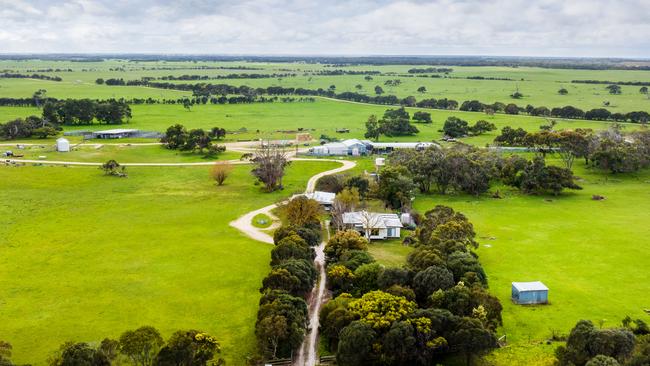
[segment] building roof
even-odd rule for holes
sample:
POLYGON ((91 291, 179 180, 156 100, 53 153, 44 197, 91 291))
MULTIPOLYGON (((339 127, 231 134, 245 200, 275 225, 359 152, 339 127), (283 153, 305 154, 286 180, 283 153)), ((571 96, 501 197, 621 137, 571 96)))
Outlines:
POLYGON ((355 145, 364 145, 364 143, 358 139, 348 139, 341 142, 341 143, 347 147, 349 147, 355 145))
POLYGON ((536 281, 532 282, 512 282, 512 286, 514 286, 517 290, 521 292, 524 291, 548 291, 548 287, 543 284, 543 283, 539 281, 536 281))
POLYGON ((346 149, 348 148, 348 146, 340 142, 331 142, 321 146, 328 148, 329 149, 333 148, 346 149))
POLYGON ((401 221, 397 215, 398 214, 386 213, 377 213, 363 211, 343 213, 343 224, 361 225, 364 227, 376 228, 399 227, 403 227, 401 221))
POLYGON ((315 200, 322 204, 332 204, 336 195, 335 194, 335 193, 320 191, 315 191, 311 193, 306 193, 305 195, 307 198, 315 200))
POLYGON ((110 129, 108 130, 96 131, 93 133, 98 134, 114 134, 131 133, 136 132, 139 130, 133 129, 110 129))
POLYGON ((409 148, 414 149, 420 147, 428 147, 434 145, 438 145, 431 142, 381 142, 383 143, 377 142, 372 142, 372 148, 409 148))

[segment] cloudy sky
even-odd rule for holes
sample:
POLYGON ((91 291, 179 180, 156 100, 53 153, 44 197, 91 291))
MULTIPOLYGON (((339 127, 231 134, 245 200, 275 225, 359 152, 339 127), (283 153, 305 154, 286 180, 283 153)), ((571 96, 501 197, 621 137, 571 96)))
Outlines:
POLYGON ((243 0, 237 1, 197 0, 0 0, 0 53, 50 52, 63 53, 199 53, 204 54, 351 55, 484 55, 650 57, 650 0, 430 0, 426 1, 356 0, 320 0, 310 1, 288 0, 243 0))

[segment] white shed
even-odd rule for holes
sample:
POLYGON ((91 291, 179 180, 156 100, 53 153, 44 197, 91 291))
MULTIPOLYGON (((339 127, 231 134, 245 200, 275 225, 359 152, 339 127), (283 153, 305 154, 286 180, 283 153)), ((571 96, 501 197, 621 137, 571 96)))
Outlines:
POLYGON ((68 140, 62 137, 56 140, 56 151, 61 152, 69 152, 70 150, 70 144, 68 140))

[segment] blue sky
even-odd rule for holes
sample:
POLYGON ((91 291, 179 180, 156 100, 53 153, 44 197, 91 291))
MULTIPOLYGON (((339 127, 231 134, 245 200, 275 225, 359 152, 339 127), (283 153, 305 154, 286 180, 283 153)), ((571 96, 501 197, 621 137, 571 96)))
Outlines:
POLYGON ((329 0, 308 1, 252 0, 231 1, 183 0, 171 1, 133 0, 0 0, 0 53, 43 52, 89 52, 239 54, 418 55, 511 55, 534 56, 646 57, 650 57, 650 0, 439 0, 423 1, 353 0, 349 1, 329 0))

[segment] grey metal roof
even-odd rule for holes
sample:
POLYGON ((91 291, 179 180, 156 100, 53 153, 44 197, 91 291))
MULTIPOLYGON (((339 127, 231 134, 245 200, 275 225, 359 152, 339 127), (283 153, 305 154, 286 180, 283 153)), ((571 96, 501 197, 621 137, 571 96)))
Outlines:
POLYGON ((391 227, 403 227, 400 219, 396 214, 388 213, 377 213, 360 211, 358 212, 349 212, 343 214, 343 220, 344 224, 362 225, 363 227, 368 226, 375 229, 391 227))
POLYGON ((129 133, 136 132, 139 130, 133 129, 110 129, 108 130, 96 131, 93 133, 98 134, 112 134, 129 133))
POLYGON ((519 291, 547 291, 549 290, 547 286, 545 286, 542 282, 538 281, 534 281, 532 282, 512 282, 512 286, 513 286, 519 291))

